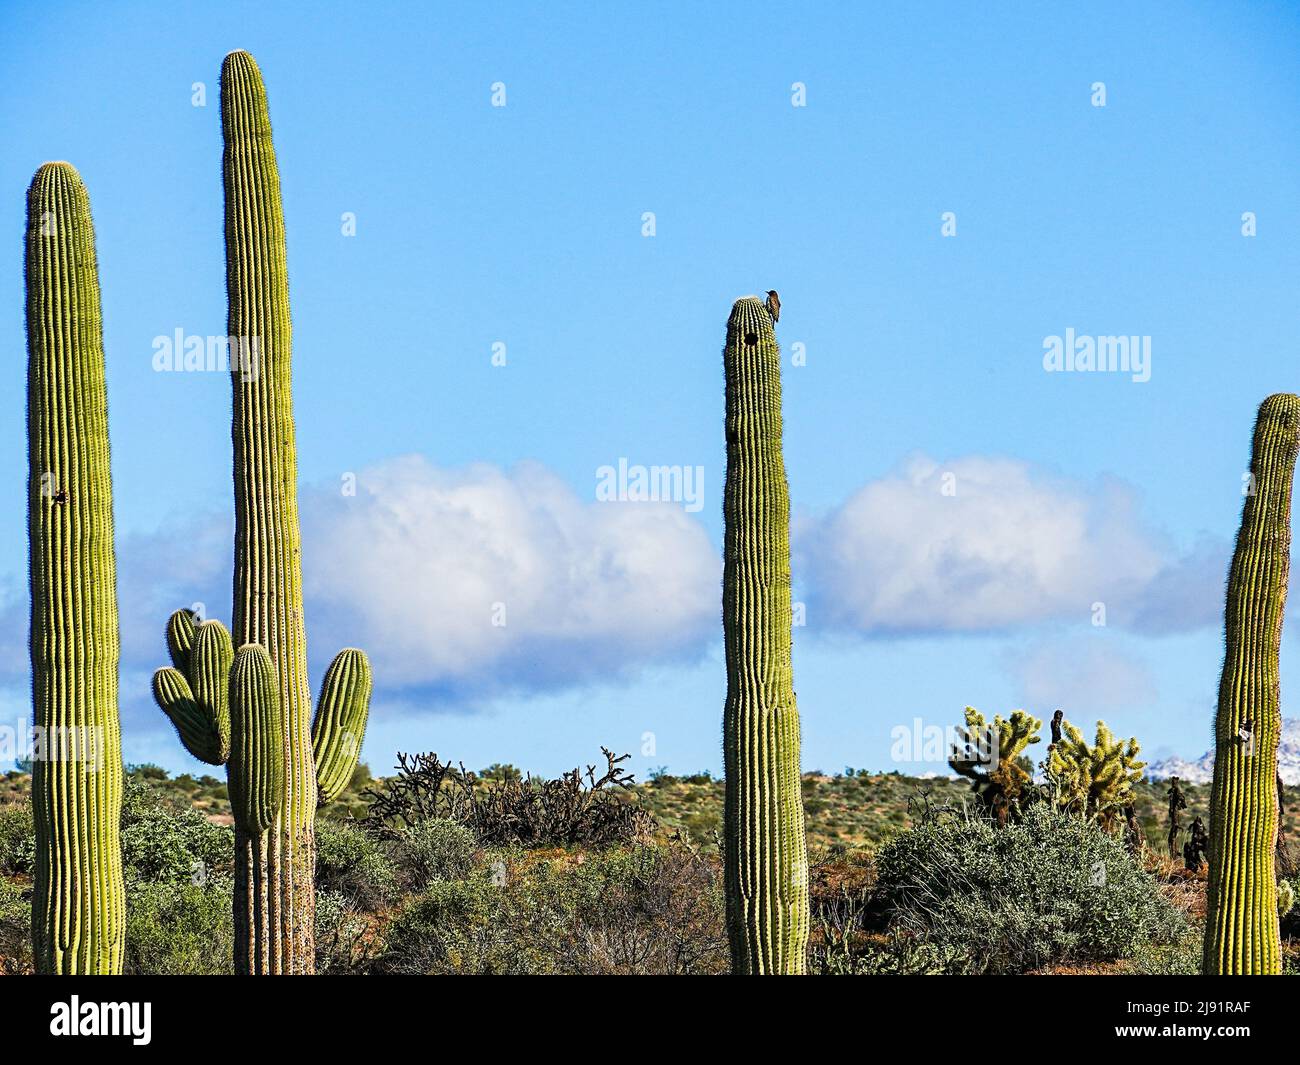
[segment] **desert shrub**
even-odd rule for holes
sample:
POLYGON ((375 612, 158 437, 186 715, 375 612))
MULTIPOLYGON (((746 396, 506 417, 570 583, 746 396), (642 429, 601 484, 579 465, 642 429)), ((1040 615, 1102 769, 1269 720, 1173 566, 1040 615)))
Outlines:
POLYGON ((886 843, 877 858, 877 894, 897 929, 963 952, 963 971, 1002 973, 1021 972, 1054 962, 1110 960, 1130 955, 1151 943, 1175 943, 1186 926, 1183 917, 1161 895, 1154 878, 1139 868, 1122 844, 1091 823, 1041 804, 1028 810, 1021 821, 1000 828, 987 819, 958 816, 936 816, 886 843))
POLYGON ((727 968, 728 954, 723 896, 718 866, 681 846, 650 844, 589 854, 581 864, 570 865, 560 883, 566 898, 566 920, 552 924, 549 950, 561 971, 574 974, 678 975, 721 972, 727 968))
POLYGON ((128 974, 178 975, 183 974, 215 975, 231 973, 233 952, 232 883, 228 876, 217 875, 195 884, 187 881, 139 882, 132 885, 128 896, 126 970, 128 974))
POLYGON ((524 942, 523 929, 511 924, 511 903, 504 889, 482 875, 467 880, 434 882, 406 905, 386 930, 386 951, 376 965, 379 972, 405 974, 523 974, 547 970, 537 960, 535 946, 524 942))
POLYGON ((1280 930, 1283 938, 1293 938, 1300 937, 1300 905, 1294 905, 1295 898, 1300 897, 1300 876, 1281 879, 1278 884, 1280 901, 1288 893, 1283 887, 1283 883, 1287 885, 1293 904, 1290 908, 1280 914, 1280 930))
POLYGON ((200 812, 188 807, 178 809, 160 797, 150 784, 127 776, 124 786, 121 840, 124 870, 129 882, 180 884, 201 882, 208 878, 229 873, 233 866, 233 834, 229 828, 211 822, 200 812))
POLYGON ((31 875, 35 859, 35 839, 32 807, 29 801, 0 806, 0 876, 31 875))
POLYGON ((1152 944, 1138 953, 1133 962, 1133 972, 1139 975, 1201 975, 1203 958, 1203 935, 1200 930, 1190 930, 1175 942, 1168 944, 1152 944))
POLYGON ((315 951, 316 973, 322 975, 356 975, 366 973, 377 952, 378 942, 372 930, 371 921, 349 897, 336 892, 318 891, 316 896, 315 917, 315 951))
POLYGON ((398 896, 397 878, 383 843, 354 822, 319 821, 316 827, 316 861, 317 891, 337 893, 364 910, 376 910, 398 896))
POLYGON ((467 879, 435 881, 409 903, 386 929, 386 950, 376 964, 376 971, 400 973, 704 973, 724 970, 727 952, 718 866, 676 845, 647 845, 631 848, 545 855, 516 848, 488 851, 467 879))
POLYGON ((870 852, 850 851, 845 845, 833 845, 825 852, 810 851, 810 906, 811 932, 809 944, 809 967, 811 972, 827 975, 849 975, 874 971, 876 966, 868 960, 868 955, 879 953, 879 944, 872 941, 872 934, 883 930, 885 925, 875 901, 875 862, 870 852))
POLYGON ((824 975, 946 975, 961 971, 964 961, 964 954, 953 946, 894 929, 885 935, 867 937, 857 942, 835 941, 826 942, 813 951, 814 972, 824 975))
POLYGON ((433 881, 463 879, 470 874, 477 844, 472 832, 462 824, 446 818, 435 818, 409 826, 403 831, 395 842, 394 849, 397 863, 405 881, 419 891, 433 881))
POLYGON ((129 776, 146 780, 165 781, 169 778, 166 770, 161 767, 151 763, 145 763, 137 765, 129 766, 127 771, 129 776))
POLYGON ((33 959, 31 949, 31 902, 30 889, 0 877, 0 975, 17 975, 30 974, 33 970, 33 959))
POLYGON ((477 777, 487 780, 518 781, 524 780, 524 773, 517 767, 511 764, 494 763, 478 772, 477 777))
POLYGON ((608 768, 599 777, 593 764, 584 771, 576 768, 555 779, 524 777, 506 771, 512 767, 491 767, 494 777, 483 778, 439 759, 436 754, 398 755, 398 773, 366 792, 370 802, 366 826, 377 834, 393 836, 404 829, 431 819, 451 819, 467 826, 482 846, 593 847, 629 844, 649 837, 657 825, 652 815, 627 794, 636 781, 619 766, 629 755, 618 757, 602 747, 608 768))

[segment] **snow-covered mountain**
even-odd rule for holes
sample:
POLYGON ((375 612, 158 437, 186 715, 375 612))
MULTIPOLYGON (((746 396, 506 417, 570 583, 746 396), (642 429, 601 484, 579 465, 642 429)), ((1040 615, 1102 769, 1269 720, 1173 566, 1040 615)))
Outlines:
MULTIPOLYGON (((1173 776, 1190 783, 1210 783, 1213 777, 1214 755, 1210 750, 1194 761, 1189 761, 1180 757, 1174 757, 1153 763, 1147 767, 1146 774, 1153 779, 1166 779, 1173 776)), ((1300 719, 1283 719, 1278 755, 1278 768, 1283 781, 1288 785, 1300 785, 1300 719)))

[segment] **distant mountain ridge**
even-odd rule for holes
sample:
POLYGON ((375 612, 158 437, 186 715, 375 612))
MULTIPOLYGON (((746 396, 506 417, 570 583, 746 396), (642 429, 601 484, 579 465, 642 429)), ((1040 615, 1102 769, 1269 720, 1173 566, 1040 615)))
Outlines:
MULTIPOLYGON (((1145 772, 1151 779, 1166 779, 1175 775, 1185 782, 1200 784, 1213 782, 1214 751, 1208 751, 1193 762, 1177 756, 1150 764, 1145 772)), ((1300 785, 1300 719, 1283 719, 1278 754, 1278 769, 1283 782, 1290 786, 1300 785)))

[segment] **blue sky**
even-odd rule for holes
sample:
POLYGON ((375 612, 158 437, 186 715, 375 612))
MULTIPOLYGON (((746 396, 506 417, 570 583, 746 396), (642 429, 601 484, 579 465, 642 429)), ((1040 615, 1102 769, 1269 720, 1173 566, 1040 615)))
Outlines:
MULTIPOLYGON (((632 752, 635 769, 718 770, 723 687, 718 612, 723 468, 721 342, 732 299, 775 286, 783 298, 786 454, 795 512, 794 587, 808 614, 794 641, 806 767, 924 768, 891 759, 892 728, 958 722, 963 705, 1107 721, 1155 756, 1206 750, 1221 654, 1221 585, 1239 513, 1254 408, 1270 392, 1300 390, 1299 11, 1289 4, 1088 5, 840 4, 599 5, 11 3, 3 5, 7 60, 0 100, 0 335, 9 338, 11 388, 0 389, 0 600, 0 720, 17 726, 27 712, 22 242, 25 185, 43 160, 72 160, 91 190, 103 287, 123 626, 122 699, 126 758, 193 769, 147 694, 167 610, 197 600, 228 616, 231 503, 228 380, 218 374, 154 372, 153 338, 225 331, 218 72, 229 49, 251 50, 267 81, 283 184, 295 339, 295 387, 313 678, 342 643, 366 646, 378 673, 366 760, 383 770, 400 747, 554 773, 611 747, 632 752), (1043 371, 1044 339, 1066 333, 1151 337, 1151 378, 1043 371), (596 502, 597 468, 618 463, 703 467, 704 506, 596 502), (494 602, 506 603, 506 627, 489 623, 494 602)), ((1283 707, 1299 681, 1295 624, 1283 639, 1283 707)))

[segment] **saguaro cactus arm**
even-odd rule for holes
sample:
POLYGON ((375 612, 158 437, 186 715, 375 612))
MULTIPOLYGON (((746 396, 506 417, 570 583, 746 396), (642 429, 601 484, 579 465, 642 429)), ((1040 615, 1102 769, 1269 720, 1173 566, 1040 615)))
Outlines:
POLYGON ((282 738, 283 720, 275 668, 266 649, 258 645, 244 645, 235 656, 230 674, 231 744, 228 777, 232 813, 239 828, 253 838, 273 827, 284 802, 285 763, 282 738))
POLYGON ((1228 579, 1225 613, 1226 645, 1216 719, 1216 755, 1211 796, 1210 837, 1204 964, 1206 974, 1269 974, 1281 972, 1281 957, 1274 868, 1274 849, 1278 824, 1276 766, 1280 729, 1279 652, 1289 574, 1292 484, 1300 438, 1300 396, 1276 393, 1261 403, 1254 428, 1251 463, 1252 491, 1247 494, 1228 579))
POLYGON ((176 611, 169 617, 165 632, 167 648, 174 667, 188 677, 190 673, 190 655, 197 637, 198 620, 192 610, 182 609, 176 611))
POLYGON ((724 352, 726 387, 725 424, 727 466, 723 505, 725 523, 723 595, 723 617, 727 688, 724 714, 726 911, 733 969, 737 973, 804 973, 809 925, 808 871, 800 766, 800 736, 791 665, 792 621, 789 534, 789 497, 782 452, 780 357, 771 315, 758 297, 745 297, 735 302, 728 322, 724 352))
POLYGON ((219 621, 210 620, 197 625, 191 611, 181 610, 172 614, 167 627, 167 643, 174 665, 155 672, 152 687, 155 700, 172 722, 184 746, 197 759, 213 765, 223 765, 229 757, 230 743, 229 685, 233 649, 230 634, 219 621))
POLYGON ((195 701, 185 674, 173 667, 165 667, 156 671, 152 680, 152 691, 156 702, 171 721, 183 745, 190 754, 201 761, 214 765, 224 764, 228 756, 228 733, 224 745, 213 718, 195 701))
POLYGON ((33 953, 38 971, 56 974, 109 974, 121 972, 125 941, 125 896, 119 839, 122 781, 118 694, 119 639, 107 403, 98 272, 89 199, 78 172, 68 163, 47 163, 38 170, 28 190, 25 269, 27 296, 30 589, 33 718, 46 750, 33 765, 32 794, 36 844, 32 908, 33 953))
POLYGON ((365 733, 372 686, 371 670, 365 652, 349 647, 335 657, 324 677, 316 711, 312 737, 318 789, 318 805, 324 806, 338 796, 348 784, 356 767, 365 733))
POLYGON ((220 621, 208 620, 199 626, 195 643, 190 656, 191 665, 189 677, 194 700, 213 723, 223 761, 228 756, 230 740, 229 681, 234 654, 230 633, 220 621))

